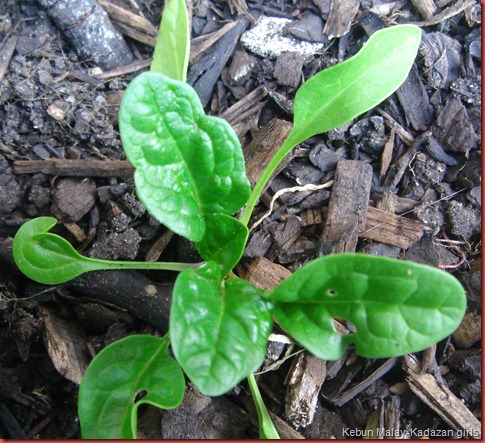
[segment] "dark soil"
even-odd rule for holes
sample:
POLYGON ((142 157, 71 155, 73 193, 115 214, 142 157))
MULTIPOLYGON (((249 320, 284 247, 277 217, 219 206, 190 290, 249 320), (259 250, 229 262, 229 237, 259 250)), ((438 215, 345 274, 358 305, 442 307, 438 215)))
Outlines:
MULTIPOLYGON (((467 315, 459 331, 432 350, 416 355, 430 377, 455 395, 464 411, 481 420, 481 144, 481 6, 474 1, 434 0, 437 10, 426 19, 410 1, 397 1, 267 0, 200 0, 192 5, 193 38, 214 32, 233 20, 239 23, 192 60, 189 77, 210 114, 223 116, 235 126, 244 150, 274 118, 291 122, 294 93, 300 84, 320 70, 354 55, 373 31, 398 23, 421 23, 424 38, 415 66, 407 82, 378 108, 337 129, 311 139, 297 147, 285 168, 271 183, 257 208, 254 221, 268 209, 272 197, 279 189, 322 184, 334 178, 338 161, 357 160, 373 167, 369 206, 378 206, 385 196, 394 195, 393 211, 411 221, 417 235, 404 245, 396 233, 386 240, 358 234, 357 251, 403 258, 442 267, 456 276, 466 288, 468 299, 467 315), (274 57, 252 53, 242 37, 260 15, 294 20, 284 31, 297 40, 321 44, 324 49, 307 57, 289 51, 274 57), (431 130, 405 163, 410 141, 431 130), (256 97, 245 109, 243 103, 255 93, 256 97), (331 13, 338 3, 344 10, 338 14, 331 13)), ((36 0, 1 0, 0 15, 0 438, 80 439, 76 405, 79 380, 90 359, 106 345, 131 333, 165 334, 172 274, 106 273, 84 276, 69 284, 50 288, 34 283, 19 273, 12 261, 11 240, 22 223, 36 216, 53 215, 61 221, 56 230, 85 255, 111 259, 199 261, 192 248, 153 219, 137 200, 129 171, 100 175, 89 170, 89 160, 124 160, 117 124, 118 107, 125 88, 138 71, 100 75, 99 64, 83 58, 36 0), (48 173, 43 169, 21 172, 22 161, 81 159, 86 161, 74 171, 48 173)), ((446 419, 447 404, 438 399, 434 409, 411 389, 411 372, 404 359, 374 360, 359 358, 350 350, 339 362, 300 361, 299 348, 275 335, 270 344, 265 371, 258 379, 268 408, 276 415, 279 432, 287 438, 362 438, 365 428, 414 432, 436 432, 431 437, 459 438, 459 426, 446 419), (302 363, 315 384, 310 402, 290 406, 291 388, 305 382, 305 369, 299 382, 290 382, 287 375, 302 363)), ((270 216, 255 229, 238 272, 242 275, 254 260, 263 257, 293 272, 319 254, 331 188, 285 193, 277 201, 270 216)), ((227 395, 210 399, 189 386, 183 406, 169 413, 146 407, 140 411, 140 438, 258 438, 254 412, 245 382, 227 395)), ((155 28, 160 20, 162 0, 110 1, 135 13, 135 4, 155 28)), ((152 47, 126 36, 134 61, 150 59, 152 47)), ((463 427, 471 433, 477 427, 469 419, 463 427)))

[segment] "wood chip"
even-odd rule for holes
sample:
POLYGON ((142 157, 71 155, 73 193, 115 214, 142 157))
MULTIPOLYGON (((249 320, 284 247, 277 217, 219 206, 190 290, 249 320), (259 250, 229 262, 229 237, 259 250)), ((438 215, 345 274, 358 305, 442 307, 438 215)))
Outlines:
POLYGON ((453 81, 457 79, 459 75, 459 71, 463 63, 461 53, 461 44, 456 40, 441 32, 435 32, 431 33, 424 33, 422 39, 419 51, 423 58, 424 64, 426 68, 423 73, 430 85, 437 89, 450 87, 453 81))
POLYGON ((272 290, 281 282, 291 275, 291 272, 282 266, 274 263, 263 257, 254 260, 248 265, 245 278, 248 282, 264 290, 272 290))
POLYGON ((407 355, 403 357, 403 367, 408 375, 406 379, 412 391, 427 405, 433 410, 454 429, 462 433, 462 438, 466 438, 481 439, 481 425, 479 421, 465 405, 444 385, 435 379, 431 374, 421 373, 419 361, 412 355, 407 355))
POLYGON ((423 229, 421 223, 410 219, 398 216, 389 212, 380 210, 376 208, 369 207, 367 211, 364 229, 359 232, 359 237, 370 239, 372 240, 406 249, 415 244, 423 236, 423 229))
MULTIPOLYGON (((291 130, 292 124, 284 120, 275 118, 256 132, 252 141, 245 149, 246 168, 246 172, 252 186, 256 183, 264 169, 279 149, 291 130)), ((277 175, 288 163, 291 159, 291 153, 281 162, 277 169, 273 174, 273 176, 277 175)), ((266 189, 270 181, 269 181, 265 188, 266 189)))
POLYGON ((384 186, 392 190, 396 188, 410 164, 413 158, 427 139, 431 135, 431 131, 426 131, 417 137, 412 143, 408 150, 397 159, 392 165, 389 169, 383 182, 384 186))
POLYGON ((449 19, 460 13, 465 10, 476 5, 476 0, 459 0, 455 2, 454 1, 453 5, 447 8, 440 13, 432 17, 427 20, 413 23, 414 24, 419 27, 432 26, 449 19))
POLYGON ((285 416, 290 423, 295 427, 306 427, 312 423, 317 406, 318 395, 326 377, 326 361, 320 359, 312 355, 305 351, 299 354, 293 362, 287 377, 288 384, 285 396, 285 416))
POLYGON ((337 165, 334 182, 329 203, 327 216, 323 232, 318 245, 318 254, 320 255, 343 252, 354 252, 357 244, 358 233, 364 230, 372 177, 372 168, 368 163, 352 160, 342 160, 337 165))
POLYGON ((436 120, 432 128, 433 135, 445 150, 455 152, 459 152, 468 155, 469 151, 475 149, 478 143, 478 137, 468 116, 467 110, 462 103, 459 97, 453 96, 448 101, 436 120))
POLYGON ((133 177, 134 168, 128 161, 116 160, 109 160, 109 161, 89 159, 46 159, 42 160, 20 160, 14 161, 13 169, 16 174, 32 174, 41 173, 58 176, 96 177, 118 177, 129 178, 133 177))
POLYGON ((243 98, 227 109, 218 116, 228 121, 232 125, 234 125, 241 120, 246 118, 250 115, 254 114, 255 110, 258 106, 260 101, 267 96, 267 92, 263 86, 259 86, 252 91, 243 98))
POLYGON ((433 0, 411 0, 413 4, 426 21, 427 20, 436 12, 437 8, 433 0))
POLYGON ((329 39, 342 36, 346 34, 350 31, 351 25, 359 9, 360 4, 360 0, 332 0, 330 6, 330 10, 323 32, 329 39))
POLYGON ((249 25, 249 20, 245 18, 241 18, 237 20, 236 25, 232 28, 212 46, 202 58, 192 65, 188 74, 187 82, 192 85, 198 94, 201 101, 204 107, 208 103, 211 97, 214 86, 219 79, 222 71, 233 53, 241 35, 249 25))
POLYGON ((122 7, 118 6, 107 0, 96 0, 107 12, 111 20, 117 24, 121 23, 130 27, 146 33, 156 40, 158 34, 158 30, 149 20, 122 7))
POLYGON ((88 364, 88 360, 86 352, 86 343, 82 328, 70 321, 65 320, 55 316, 52 310, 43 306, 38 306, 44 317, 44 326, 45 324, 44 336, 47 350, 55 368, 65 378, 79 385, 81 381, 88 364))
POLYGON ((302 79, 302 70, 304 61, 300 54, 296 52, 282 52, 277 58, 274 68, 274 76, 280 85, 296 88, 300 83, 302 79))
POLYGON ((0 49, 0 82, 2 81, 8 68, 10 64, 11 59, 13 55, 18 38, 17 36, 11 36, 0 49))
POLYGON ((235 21, 228 23, 218 30, 211 33, 200 36, 195 38, 191 40, 191 46, 189 59, 192 66, 200 57, 203 53, 213 45, 229 31, 238 23, 235 21))
MULTIPOLYGON (((406 249, 416 243, 423 236, 423 229, 419 222, 369 206, 368 205, 365 224, 359 233, 359 237, 369 239, 401 248, 406 249)), ((325 220, 327 211, 325 210, 317 210, 309 209, 299 214, 302 220, 302 227, 304 227, 321 224, 325 220)))
POLYGON ((413 66, 406 80, 397 91, 397 95, 406 115, 406 119, 413 128, 418 131, 423 131, 427 129, 432 122, 434 112, 429 100, 428 94, 425 89, 418 72, 415 66, 413 66))
POLYGON ((391 133, 388 140, 385 145, 383 151, 381 155, 379 176, 382 181, 387 172, 392 160, 395 140, 395 128, 391 128, 391 133))
POLYGON ((333 398, 326 397, 326 399, 334 405, 338 407, 342 406, 351 400, 360 393, 366 389, 373 384, 382 377, 388 372, 395 366, 397 365, 398 361, 398 357, 393 357, 385 361, 381 366, 380 366, 370 375, 362 381, 354 385, 350 388, 341 394, 337 397, 333 398))

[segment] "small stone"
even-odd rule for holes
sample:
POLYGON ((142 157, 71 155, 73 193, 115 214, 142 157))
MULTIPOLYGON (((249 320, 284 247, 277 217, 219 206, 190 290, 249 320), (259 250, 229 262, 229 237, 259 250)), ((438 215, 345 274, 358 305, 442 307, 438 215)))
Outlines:
POLYGON ((90 257, 109 260, 134 260, 138 254, 139 246, 141 238, 136 230, 130 228, 121 233, 112 233, 96 241, 89 252, 90 257))
POLYGON ((95 202, 96 190, 96 186, 94 180, 87 178, 83 179, 77 178, 65 178, 58 181, 56 186, 52 193, 53 201, 51 210, 53 215, 64 221, 73 222, 79 221, 93 206, 95 202))
POLYGON ((241 48, 237 48, 235 52, 230 66, 228 72, 229 77, 231 85, 241 85, 245 83, 250 77, 254 67, 257 65, 257 60, 241 48))
POLYGON ((328 172, 334 170, 336 166, 339 161, 347 159, 347 155, 346 148, 342 147, 336 150, 328 148, 325 144, 319 144, 310 152, 309 157, 310 161, 316 166, 323 172, 328 172))
POLYGON ((12 170, 9 165, 7 160, 2 156, 0 154, 0 216, 4 216, 7 215, 16 209, 21 203, 23 192, 22 188, 16 180, 12 170))
POLYGON ((452 226, 451 232, 456 235, 461 236, 468 240, 473 235, 479 233, 481 228, 481 215, 479 210, 470 205, 466 206, 462 203, 455 200, 448 203, 448 214, 450 222, 452 226))
POLYGON ((448 360, 450 367, 462 373, 467 377, 472 380, 481 377, 481 352, 476 350, 457 350, 452 354, 448 360))
POLYGON ((285 31, 299 39, 310 42, 323 43, 328 43, 328 37, 323 32, 324 24, 322 19, 318 16, 312 13, 308 13, 296 22, 293 22, 285 27, 285 31))
POLYGON ((284 52, 298 52, 302 58, 306 59, 323 49, 324 45, 320 43, 312 43, 303 41, 299 41, 293 37, 284 35, 284 28, 293 21, 289 19, 274 17, 267 17, 263 15, 259 18, 254 27, 244 33, 241 37, 241 44, 248 50, 264 58, 268 58, 275 59, 284 52))
POLYGON ((436 267, 440 264, 456 264, 459 259, 443 245, 433 242, 433 238, 429 236, 423 236, 421 240, 407 250, 404 257, 407 260, 436 267))
POLYGON ((452 96, 438 116, 434 124, 431 129, 435 138, 446 151, 465 153, 467 156, 470 150, 476 149, 479 140, 468 115, 467 110, 462 103, 459 97, 452 96))
POLYGON ((468 349, 469 348, 476 343, 481 340, 481 315, 474 312, 468 312, 464 317, 459 327, 452 335, 455 344, 462 348, 468 349))
POLYGON ((425 154, 420 152, 418 152, 412 165, 412 169, 417 178, 424 184, 435 184, 440 183, 443 179, 445 175, 446 171, 446 166, 442 163, 436 161, 425 154))
POLYGON ((416 207, 414 213, 417 219, 422 222, 424 231, 429 234, 435 235, 439 232, 442 227, 444 223, 444 218, 440 204, 434 204, 426 202, 416 207))

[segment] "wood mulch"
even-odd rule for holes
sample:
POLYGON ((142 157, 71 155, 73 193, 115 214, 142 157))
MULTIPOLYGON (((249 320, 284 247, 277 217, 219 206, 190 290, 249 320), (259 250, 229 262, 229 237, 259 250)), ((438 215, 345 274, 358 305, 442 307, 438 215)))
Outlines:
MULTIPOLYGON (((453 273, 464 285, 468 299, 467 313, 458 331, 435 346, 416 355, 380 360, 360 358, 350 348, 339 361, 323 361, 300 349, 284 332, 276 328, 270 338, 267 358, 256 378, 281 437, 288 439, 358 439, 380 435, 389 438, 479 438, 481 425, 481 4, 475 0, 292 0, 187 0, 192 23, 192 45, 188 81, 194 86, 209 114, 221 116, 234 126, 243 147, 250 181, 254 184, 268 160, 291 130, 293 96, 300 85, 314 74, 355 54, 374 31, 400 23, 415 23, 423 29, 423 39, 415 65, 403 86, 381 105, 344 126, 303 142, 287 157, 265 191, 251 221, 251 236, 237 273, 257 285, 269 289, 316 256, 347 251, 403 258, 439 267, 453 273)), ((79 10, 90 2, 71 2, 72 8, 55 10, 46 0, 3 0, 0 11, 0 439, 80 439, 76 402, 79 382, 90 360, 105 346, 122 337, 137 333, 163 334, 167 329, 173 275, 168 273, 108 272, 86 274, 62 286, 46 287, 26 279, 16 270, 11 251, 12 239, 21 224, 36 216, 53 215, 61 221, 56 230, 87 256, 125 260, 200 261, 191 245, 156 222, 137 200, 132 179, 133 170, 121 149, 117 121, 120 99, 130 80, 149 66, 163 4, 163 0, 98 0, 88 12, 79 10), (96 27, 115 27, 125 38, 91 48, 86 40, 88 19, 96 20, 96 27)), ((139 438, 257 439, 257 419, 247 385, 242 383, 225 396, 208 398, 189 385, 182 406, 169 412, 147 407, 140 410, 139 438)), ((341 332, 352 325, 336 323, 341 332)))

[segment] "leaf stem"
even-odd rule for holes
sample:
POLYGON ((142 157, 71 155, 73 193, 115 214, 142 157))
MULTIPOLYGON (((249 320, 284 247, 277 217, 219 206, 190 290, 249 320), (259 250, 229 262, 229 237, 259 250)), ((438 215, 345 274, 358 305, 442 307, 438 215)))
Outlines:
POLYGON ((259 424, 260 438, 263 439, 281 439, 271 419, 267 409, 265 405, 258 387, 255 378, 254 374, 250 374, 247 379, 255 405, 258 417, 259 424))
POLYGON ((93 259, 89 258, 88 261, 94 261, 104 266, 104 269, 130 269, 153 270, 165 270, 170 271, 181 272, 187 269, 192 269, 200 267, 203 263, 189 263, 167 262, 148 262, 132 261, 134 262, 126 261, 113 261, 98 259, 93 259))
POLYGON ((292 130, 287 138, 263 171, 255 185, 250 195, 248 202, 241 215, 240 220, 243 224, 247 226, 253 211, 267 183, 270 179, 273 173, 281 162, 291 150, 295 146, 300 142, 293 136, 293 132, 292 130))

